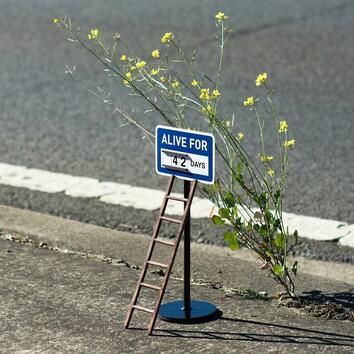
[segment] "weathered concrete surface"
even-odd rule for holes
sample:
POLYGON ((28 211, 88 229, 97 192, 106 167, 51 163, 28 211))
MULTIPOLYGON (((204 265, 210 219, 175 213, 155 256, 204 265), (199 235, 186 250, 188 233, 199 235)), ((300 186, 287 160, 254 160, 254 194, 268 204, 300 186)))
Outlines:
MULTIPOLYGON (((132 330, 124 330, 122 324, 139 271, 123 266, 115 266, 94 260, 81 258, 77 256, 21 245, 14 242, 0 240, 0 322, 2 326, 0 333, 0 351, 4 353, 28 352, 33 353, 193 353, 201 352, 206 353, 352 353, 354 348, 354 323, 339 321, 328 321, 298 314, 293 310, 260 301, 248 300, 238 297, 226 297, 223 292, 206 287, 192 286, 192 292, 197 299, 207 299, 221 308, 223 312, 223 319, 205 324, 185 326, 158 321, 154 336, 148 338, 144 329, 147 319, 145 315, 135 318, 132 330)), ((181 282, 172 279, 168 285, 167 299, 174 299, 181 294, 181 282)), ((344 283, 331 282, 331 288, 339 291, 350 290, 344 283)), ((152 299, 154 293, 146 291, 143 304, 147 305, 152 299)), ((150 281, 162 281, 159 276, 150 281)), ((210 263, 223 259, 215 257, 210 263)), ((317 278, 311 278, 317 286, 317 278)), ((239 278, 235 267, 235 278, 239 278)))
MULTIPOLYGON (((125 265, 141 265, 145 254, 148 238, 12 208, 0 207, 0 227, 30 237, 34 242, 45 243, 49 246, 92 254, 89 259, 80 256, 20 245, 14 242, 0 240, 0 322, 3 326, 0 335, 0 352, 15 353, 23 351, 46 353, 102 353, 199 352, 222 353, 286 352, 307 353, 311 352, 352 353, 354 346, 354 323, 341 321, 329 321, 299 314, 296 310, 277 306, 273 303, 226 296, 225 291, 216 290, 220 286, 274 292, 278 290, 272 281, 266 279, 258 268, 258 262, 247 252, 232 253, 222 248, 192 244, 193 283, 192 288, 193 297, 213 302, 224 311, 222 319, 212 323, 190 326, 182 326, 158 321, 154 338, 147 338, 145 331, 141 330, 146 323, 146 316, 139 316, 132 326, 141 328, 124 332, 122 324, 139 272, 125 265), (119 267, 101 262, 97 253, 123 261, 119 267)), ((327 298, 337 297, 344 302, 351 301, 354 292, 352 266, 329 270, 335 265, 312 261, 303 268, 324 275, 323 268, 331 278, 310 275, 303 272, 298 279, 298 289, 303 292, 317 290, 327 298), (336 273, 347 272, 346 283, 334 279, 336 273)), ((180 255, 169 283, 166 300, 179 298, 182 294, 182 270, 180 255)), ((147 291, 142 302, 148 306, 155 294, 147 291)), ((149 273, 149 281, 158 284, 161 278, 149 273)), ((160 251, 157 256, 162 260, 166 253, 160 251)))
MULTIPOLYGON (((0 228, 31 237, 38 242, 45 242, 51 247, 55 247, 96 254, 103 254, 109 257, 123 259, 132 264, 141 264, 144 258, 150 237, 122 232, 47 215, 0 205, 0 228)), ((258 284, 262 284, 259 290, 275 291, 272 281, 264 282, 264 276, 258 268, 259 262, 252 253, 246 250, 233 251, 220 247, 192 243, 192 266, 198 278, 208 277, 211 281, 222 281, 230 286, 239 281, 247 287, 253 287, 258 284), (242 272, 235 274, 234 267, 245 263, 240 261, 249 261, 251 265, 242 272), (222 261, 210 261, 215 257, 219 257, 222 261), (267 289, 261 288, 267 285, 267 289)), ((301 258, 300 267, 300 276, 307 274, 325 277, 324 283, 330 280, 338 280, 354 285, 354 266, 349 264, 330 263, 305 259, 301 258)), ((181 273, 182 268, 178 257, 175 269, 176 273, 181 273)), ((162 253, 161 257, 166 256, 162 253)))

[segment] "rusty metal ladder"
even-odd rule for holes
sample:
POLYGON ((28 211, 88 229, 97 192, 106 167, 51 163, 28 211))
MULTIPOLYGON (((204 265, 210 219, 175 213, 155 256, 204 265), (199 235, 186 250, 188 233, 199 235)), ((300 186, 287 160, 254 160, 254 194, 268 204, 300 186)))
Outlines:
POLYGON ((124 324, 124 328, 128 328, 134 311, 137 310, 149 313, 152 315, 148 325, 148 335, 152 334, 160 307, 167 285, 169 278, 177 252, 180 241, 183 234, 187 219, 189 215, 190 209, 196 188, 197 184, 197 181, 192 181, 189 193, 188 198, 180 198, 171 195, 172 188, 175 181, 175 176, 170 176, 167 188, 155 226, 143 267, 136 289, 132 298, 124 324), (138 298, 143 287, 155 290, 159 292, 159 295, 155 303, 154 309, 145 308, 145 307, 137 305, 138 298), (143 282, 144 281, 148 268, 150 265, 159 267, 165 269, 165 275, 161 287, 143 282), (162 221, 174 223, 180 225, 174 242, 169 241, 157 238, 158 236, 162 221), (165 264, 151 260, 156 243, 168 246, 173 248, 173 250, 168 264, 165 264), (169 200, 179 201, 184 203, 184 212, 181 220, 170 218, 165 216, 165 211, 169 200))

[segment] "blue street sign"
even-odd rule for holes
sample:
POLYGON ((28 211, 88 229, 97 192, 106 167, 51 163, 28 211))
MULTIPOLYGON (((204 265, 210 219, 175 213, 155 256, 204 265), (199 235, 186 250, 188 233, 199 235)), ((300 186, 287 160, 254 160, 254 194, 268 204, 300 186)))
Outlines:
POLYGON ((174 175, 186 180, 197 180, 204 183, 210 184, 214 183, 215 169, 215 140, 213 135, 209 133, 187 130, 158 125, 156 128, 155 143, 155 164, 157 173, 163 175, 174 175))

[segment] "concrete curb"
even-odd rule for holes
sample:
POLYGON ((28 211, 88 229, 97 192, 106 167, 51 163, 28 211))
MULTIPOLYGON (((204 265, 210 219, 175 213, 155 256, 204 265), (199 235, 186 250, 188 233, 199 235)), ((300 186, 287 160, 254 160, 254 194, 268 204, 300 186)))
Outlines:
MULTIPOLYGON (((79 222, 6 206, 0 206, 0 229, 25 236, 38 243, 45 243, 50 247, 71 250, 81 252, 104 255, 108 257, 123 259, 127 262, 138 265, 142 265, 150 238, 146 235, 131 234, 79 222)), ((234 261, 250 262, 251 267, 259 276, 259 282, 263 281, 264 275, 256 269, 261 265, 250 250, 231 251, 227 248, 193 243, 192 248, 194 260, 194 267, 198 276, 210 279, 210 273, 214 281, 223 281, 232 285, 235 281, 234 274, 215 275, 217 268, 234 267, 234 261), (213 265, 210 260, 216 257, 222 264, 213 265)), ((348 283, 354 285, 354 266, 349 264, 324 262, 299 258, 300 273, 348 283)), ((181 251, 174 269, 176 273, 182 273, 181 251)))

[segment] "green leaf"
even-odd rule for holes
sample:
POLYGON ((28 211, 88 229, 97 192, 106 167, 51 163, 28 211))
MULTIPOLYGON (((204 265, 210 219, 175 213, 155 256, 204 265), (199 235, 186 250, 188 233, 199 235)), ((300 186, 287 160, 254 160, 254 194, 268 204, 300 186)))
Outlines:
POLYGON ((245 182, 244 184, 244 179, 242 174, 237 174, 235 177, 236 181, 242 186, 244 186, 245 182))
POLYGON ((238 214, 238 209, 237 205, 235 205, 232 210, 233 215, 237 216, 238 214))
POLYGON ((212 219, 213 223, 216 225, 224 225, 225 223, 225 222, 220 216, 214 215, 213 214, 212 219))
POLYGON ((240 245, 238 241, 236 239, 235 241, 229 244, 229 248, 232 250, 236 250, 240 248, 240 245))
POLYGON ((292 271, 296 277, 297 274, 298 266, 298 261, 295 261, 292 267, 292 271))
POLYGON ((281 234, 277 234, 274 238, 274 243, 278 248, 282 249, 284 246, 284 236, 281 234))
POLYGON ((265 252, 268 257, 272 258, 273 256, 273 252, 272 254, 271 250, 266 250, 265 252))
POLYGON ((240 248, 240 245, 238 239, 238 232, 236 231, 226 231, 224 235, 224 239, 228 244, 228 245, 231 250, 235 250, 240 248))
POLYGON ((216 191, 220 190, 220 180, 218 179, 216 180, 215 180, 214 184, 212 186, 216 191))
POLYGON ((282 228, 281 227, 281 223, 280 219, 276 218, 275 220, 274 218, 273 226, 275 231, 279 229, 281 232, 282 228))
POLYGON ((272 223, 274 218, 273 217, 272 213, 268 210, 266 209, 264 214, 265 218, 265 220, 266 220, 268 224, 271 224, 272 223))
POLYGON ((294 231, 295 245, 298 245, 299 241, 298 235, 298 231, 296 230, 294 231))
POLYGON ((262 192, 259 196, 255 196, 255 201, 257 202, 261 209, 265 209, 267 201, 267 194, 266 192, 262 192))
POLYGON ((241 162, 240 161, 237 165, 237 171, 239 175, 241 175, 243 170, 243 163, 241 162))
POLYGON ((262 237, 266 238, 267 236, 268 238, 268 228, 264 225, 262 225, 259 229, 258 231, 262 237))
POLYGON ((280 196, 281 196, 281 192, 282 191, 278 190, 274 193, 275 204, 278 205, 280 196))
POLYGON ((218 211, 219 216, 223 218, 228 218, 230 214, 229 210, 226 208, 220 208, 218 211))
POLYGON ((226 205, 230 208, 234 207, 236 203, 234 195, 230 192, 227 192, 224 196, 224 198, 226 205))
POLYGON ((242 218, 240 217, 236 217, 234 220, 234 222, 238 228, 241 228, 242 226, 242 218))
POLYGON ((273 266, 273 270, 275 274, 279 276, 283 275, 284 271, 284 267, 278 264, 277 264, 273 266))
POLYGON ((224 233, 224 240, 227 242, 231 242, 236 239, 237 239, 238 236, 237 231, 231 231, 229 230, 224 233))

